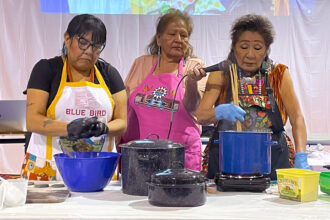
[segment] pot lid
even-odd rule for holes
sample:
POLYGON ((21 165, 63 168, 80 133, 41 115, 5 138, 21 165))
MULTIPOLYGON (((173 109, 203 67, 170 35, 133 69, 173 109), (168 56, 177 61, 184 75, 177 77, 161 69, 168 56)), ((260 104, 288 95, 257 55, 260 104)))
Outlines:
POLYGON ((203 173, 195 171, 188 169, 182 169, 176 168, 178 169, 169 169, 156 173, 152 174, 151 179, 151 183, 158 184, 164 184, 168 185, 179 184, 189 184, 204 183, 206 179, 205 175, 203 173))
POLYGON ((153 149, 155 148, 160 149, 179 148, 184 148, 184 146, 176 142, 171 141, 162 139, 144 139, 142 140, 137 140, 131 141, 127 143, 119 145, 121 147, 126 148, 145 149, 153 149))

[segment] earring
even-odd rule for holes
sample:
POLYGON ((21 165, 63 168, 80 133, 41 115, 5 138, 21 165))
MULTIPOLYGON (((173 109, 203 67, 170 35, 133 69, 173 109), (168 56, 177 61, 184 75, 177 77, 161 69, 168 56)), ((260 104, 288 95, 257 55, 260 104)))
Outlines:
POLYGON ((67 49, 65 45, 63 47, 63 51, 62 51, 64 56, 67 56, 67 49))
POLYGON ((161 52, 161 48, 159 45, 158 50, 158 56, 157 54, 158 59, 158 63, 157 64, 159 68, 160 66, 161 52))
POLYGON ((267 68, 267 62, 264 60, 262 63, 262 64, 261 68, 266 70, 267 68))

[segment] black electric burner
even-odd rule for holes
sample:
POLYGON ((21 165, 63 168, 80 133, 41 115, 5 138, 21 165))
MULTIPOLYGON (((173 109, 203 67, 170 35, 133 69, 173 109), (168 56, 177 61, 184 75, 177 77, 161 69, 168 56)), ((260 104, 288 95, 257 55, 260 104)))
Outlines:
POLYGON ((237 175, 229 174, 217 173, 215 177, 215 182, 217 186, 217 190, 220 191, 237 191, 258 192, 262 192, 266 190, 270 185, 270 179, 268 176, 264 175, 237 175))

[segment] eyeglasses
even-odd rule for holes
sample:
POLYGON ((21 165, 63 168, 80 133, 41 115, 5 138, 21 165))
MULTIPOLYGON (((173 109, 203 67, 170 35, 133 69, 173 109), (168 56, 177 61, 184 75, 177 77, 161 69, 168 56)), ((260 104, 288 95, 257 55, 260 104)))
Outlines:
POLYGON ((92 46, 92 51, 95 53, 101 53, 105 47, 105 44, 98 44, 92 43, 83 37, 78 37, 78 46, 81 50, 85 51, 86 50, 91 46, 92 46))

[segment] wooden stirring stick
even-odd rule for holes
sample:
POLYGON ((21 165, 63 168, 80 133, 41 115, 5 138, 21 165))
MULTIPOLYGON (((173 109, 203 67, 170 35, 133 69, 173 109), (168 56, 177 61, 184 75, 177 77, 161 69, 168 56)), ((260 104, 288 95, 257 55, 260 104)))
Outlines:
MULTIPOLYGON (((232 91, 233 103, 238 106, 239 105, 238 100, 238 86, 237 75, 237 71, 236 64, 231 64, 229 68, 230 72, 231 85, 232 91)), ((237 121, 236 123, 237 131, 242 131, 242 129, 240 121, 237 121)))

